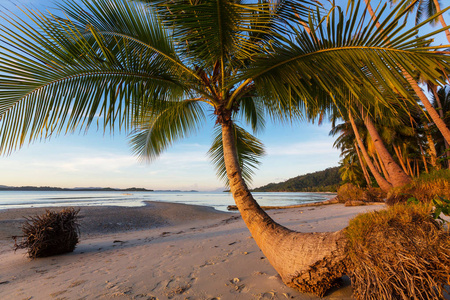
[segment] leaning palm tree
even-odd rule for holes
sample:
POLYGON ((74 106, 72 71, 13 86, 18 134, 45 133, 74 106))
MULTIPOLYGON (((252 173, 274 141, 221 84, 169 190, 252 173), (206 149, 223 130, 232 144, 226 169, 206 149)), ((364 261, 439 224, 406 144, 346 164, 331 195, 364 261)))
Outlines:
POLYGON ((338 7, 324 18, 320 9, 303 21, 310 23, 310 34, 297 26, 299 17, 305 17, 311 12, 306 7, 314 4, 300 0, 249 3, 237 0, 164 1, 82 0, 82 4, 65 1, 60 7, 64 14, 57 16, 26 10, 34 25, 14 17, 4 16, 13 30, 3 28, 0 35, 2 42, 0 84, 0 151, 7 153, 30 141, 66 131, 89 127, 95 121, 106 127, 120 127, 133 130, 132 143, 136 153, 147 158, 154 158, 174 142, 199 128, 204 115, 209 114, 214 117, 221 134, 222 146, 211 149, 213 157, 218 158, 217 151, 223 152, 223 157, 214 161, 224 164, 231 191, 242 217, 256 242, 286 284, 301 290, 323 294, 344 271, 344 242, 342 232, 306 234, 292 231, 276 223, 261 209, 249 190, 242 175, 243 162, 249 158, 237 145, 247 138, 255 143, 250 148, 260 145, 244 131, 236 126, 236 118, 242 117, 257 129, 261 108, 275 119, 297 117, 321 101, 323 95, 332 100, 344 90, 359 96, 370 92, 378 105, 386 105, 378 88, 393 89, 411 99, 397 66, 422 72, 438 84, 438 68, 450 66, 450 58, 428 46, 427 37, 416 38, 418 26, 400 33, 406 13, 395 7, 379 30, 372 22, 364 23, 358 5, 351 6, 347 17, 338 7), (384 41, 387 34, 394 43, 384 41), (374 85, 373 77, 381 80, 374 85))

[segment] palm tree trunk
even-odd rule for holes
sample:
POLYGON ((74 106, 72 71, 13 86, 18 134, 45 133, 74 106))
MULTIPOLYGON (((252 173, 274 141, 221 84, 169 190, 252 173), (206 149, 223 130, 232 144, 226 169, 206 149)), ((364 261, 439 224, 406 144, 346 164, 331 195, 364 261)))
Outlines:
POLYGON ((415 160, 415 164, 416 176, 419 177, 420 175, 419 161, 416 157, 414 160, 415 160))
POLYGON ((272 265, 280 275, 284 283, 289 286, 305 292, 312 292, 322 296, 337 279, 342 276, 344 269, 343 261, 345 244, 342 231, 330 233, 301 233, 290 230, 277 223, 260 208, 247 187, 242 177, 237 154, 233 128, 230 121, 221 123, 225 164, 232 194, 243 219, 256 243, 272 265))
POLYGON ((398 187, 403 186, 411 182, 411 178, 406 174, 394 160, 391 155, 386 148, 373 123, 369 115, 365 115, 364 122, 373 141, 376 149, 382 160, 385 166, 389 176, 390 181, 393 187, 398 187))
MULTIPOLYGON (((374 165, 375 166, 377 171, 381 174, 382 172, 381 166, 380 166, 378 161, 376 157, 376 153, 371 152, 370 155, 372 157, 374 165)), ((383 177, 385 178, 389 181, 387 177, 383 177)))
POLYGON ((401 155, 401 151, 400 146, 393 145, 394 150, 396 154, 402 168, 405 173, 407 173, 407 170, 403 160, 403 156, 401 155))
MULTIPOLYGON (((447 25, 444 19, 442 14, 440 14, 438 18, 443 28, 447 27, 447 25)), ((438 1, 437 0, 433 0, 434 3, 436 8, 436 12, 441 12, 441 9, 438 1)), ((450 43, 450 30, 448 29, 446 29, 445 32, 447 39, 450 43)))
POLYGON ((429 172, 426 159, 425 156, 425 152, 422 146, 418 140, 419 150, 420 148, 420 153, 424 166, 425 171, 428 175, 429 172))
POLYGON ((428 150, 430 157, 430 162, 433 168, 437 170, 441 169, 440 168, 440 167, 437 163, 437 153, 433 138, 431 135, 428 124, 425 121, 423 125, 424 126, 425 134, 428 144, 428 150))
MULTIPOLYGON (((426 96, 413 78, 402 66, 398 65, 403 75, 411 86, 415 92, 429 114, 433 121, 436 125, 446 141, 450 144, 450 129, 446 125, 444 121, 440 118, 438 114, 434 108, 431 104, 426 96)), ((365 0, 366 5, 369 12, 374 21, 376 17, 370 4, 370 0, 365 0)), ((378 29, 381 25, 378 21, 376 25, 378 29)))
MULTIPOLYGON (((431 88, 435 98, 437 104, 439 109, 439 116, 442 118, 440 119, 444 119, 444 113, 441 101, 437 92, 437 88, 434 84, 431 88)), ((444 145, 446 153, 447 160, 448 164, 448 168, 450 169, 450 149, 449 144, 444 138, 444 145)))
POLYGON ((378 151, 376 149, 376 156, 378 160, 379 164, 381 167, 384 177, 390 182, 391 182, 391 181, 390 177, 382 160, 380 157, 380 155, 378 151))
POLYGON ((445 141, 450 145, 450 129, 446 125, 432 105, 424 93, 417 83, 409 73, 402 69, 403 74, 417 95, 432 119, 443 136, 445 141))
POLYGON ((355 123, 351 113, 350 110, 348 113, 350 122, 356 138, 356 140, 359 146, 365 160, 375 179, 379 186, 383 191, 388 192, 392 187, 392 186, 387 180, 382 177, 380 173, 376 170, 367 152, 361 139, 355 123))
POLYGON ((412 175, 413 173, 413 172, 411 168, 411 159, 409 158, 407 158, 407 164, 408 170, 409 170, 412 175))
POLYGON ((369 174, 368 173, 366 166, 363 161, 357 142, 355 140, 354 146, 356 150, 357 154, 365 179, 368 186, 368 187, 372 187, 372 185, 369 174))

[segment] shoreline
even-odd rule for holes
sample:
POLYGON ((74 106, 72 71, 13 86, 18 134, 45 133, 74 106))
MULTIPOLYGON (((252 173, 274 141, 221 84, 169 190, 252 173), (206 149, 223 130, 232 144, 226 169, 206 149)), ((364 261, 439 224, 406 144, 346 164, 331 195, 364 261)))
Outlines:
MULTIPOLYGON (((81 232, 80 242, 73 253, 34 260, 27 258, 24 250, 12 251, 12 240, 0 239, 0 299, 47 299, 51 298, 70 299, 235 299, 297 299, 301 300, 332 299, 351 299, 351 287, 347 286, 332 291, 324 298, 300 293, 285 286, 252 239, 239 214, 218 211, 212 208, 181 204, 150 202, 147 206, 138 208, 90 207, 81 208, 80 214, 81 232)), ((276 221, 289 228, 304 232, 319 232, 339 230, 347 226, 349 219, 359 213, 382 208, 378 206, 345 207, 342 203, 324 206, 295 208, 267 211, 276 221)), ((17 223, 25 213, 44 209, 17 210, 8 215, 0 210, 0 229, 5 224, 17 223)))
MULTIPOLYGON (((16 209, 41 208, 47 207, 51 209, 70 206, 77 207, 101 207, 108 206, 131 207, 139 207, 144 206, 145 201, 169 203, 182 203, 213 207, 217 210, 222 211, 227 211, 227 206, 235 204, 231 194, 219 192, 146 192, 139 192, 127 194, 120 192, 115 192, 67 191, 65 192, 57 191, 35 192, 5 191, 0 191, 0 196, 4 195, 4 199, 0 199, 0 212, 5 210, 16 209)), ((296 205, 299 203, 309 203, 313 201, 326 201, 335 195, 331 194, 294 192, 285 193, 291 195, 287 197, 281 196, 277 196, 284 193, 267 193, 257 193, 255 196, 261 205, 271 205, 271 203, 279 206, 290 205, 296 205)))

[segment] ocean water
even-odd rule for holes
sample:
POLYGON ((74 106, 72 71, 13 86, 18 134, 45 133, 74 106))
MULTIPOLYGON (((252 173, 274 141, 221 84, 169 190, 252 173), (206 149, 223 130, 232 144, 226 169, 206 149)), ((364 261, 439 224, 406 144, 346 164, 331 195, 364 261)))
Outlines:
MULTIPOLYGON (((230 193, 222 192, 114 192, 78 191, 0 191, 0 210, 16 208, 43 207, 80 206, 126 206, 130 207, 145 206, 144 201, 156 201, 209 206, 221 211, 227 211, 227 205, 234 205, 234 201, 230 193)), ((270 205, 283 206, 300 204, 304 203, 322 201, 328 199, 330 195, 317 193, 252 193, 260 205, 270 205)))

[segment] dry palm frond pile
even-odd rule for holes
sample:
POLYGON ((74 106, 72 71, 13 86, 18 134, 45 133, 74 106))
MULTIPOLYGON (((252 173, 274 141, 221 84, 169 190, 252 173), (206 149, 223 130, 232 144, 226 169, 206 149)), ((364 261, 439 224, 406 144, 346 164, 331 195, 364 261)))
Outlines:
POLYGON ((21 242, 17 243, 17 237, 13 237, 16 241, 14 249, 27 249, 29 257, 33 258, 44 257, 71 252, 74 250, 78 242, 79 228, 77 221, 79 209, 68 208, 58 212, 47 210, 45 214, 38 216, 26 218, 26 221, 22 228, 23 236, 21 242))
POLYGON ((351 221, 345 233, 348 239, 347 260, 347 271, 352 283, 355 299, 444 299, 444 295, 448 295, 443 286, 450 284, 450 232, 445 229, 430 216, 431 207, 424 205, 396 205, 386 210, 359 215, 351 221))

